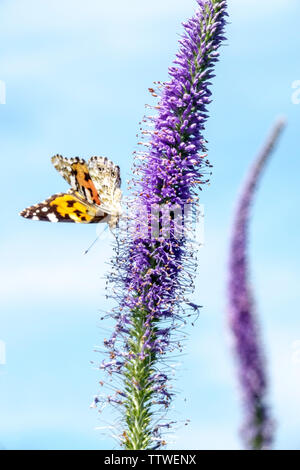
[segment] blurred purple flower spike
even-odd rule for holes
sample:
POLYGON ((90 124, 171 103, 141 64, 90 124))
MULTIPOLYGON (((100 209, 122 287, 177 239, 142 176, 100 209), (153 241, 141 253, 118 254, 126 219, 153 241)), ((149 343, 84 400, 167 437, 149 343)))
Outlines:
POLYGON ((281 118, 276 124, 267 142, 255 162, 244 185, 237 209, 233 229, 230 253, 229 280, 229 316, 230 326, 232 330, 240 384, 246 416, 242 432, 242 436, 248 449, 259 450, 271 448, 274 431, 274 425, 270 415, 270 411, 266 403, 267 384, 264 359, 260 337, 255 314, 253 301, 249 285, 248 274, 247 246, 248 240, 248 229, 251 205, 263 170, 285 125, 285 121, 281 118))

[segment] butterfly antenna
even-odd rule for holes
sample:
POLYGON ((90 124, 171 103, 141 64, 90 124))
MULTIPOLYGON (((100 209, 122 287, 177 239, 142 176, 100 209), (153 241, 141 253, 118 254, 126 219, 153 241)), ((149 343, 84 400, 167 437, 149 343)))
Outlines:
POLYGON ((118 225, 116 228, 116 234, 113 230, 112 233, 116 241, 117 247, 117 253, 119 256, 120 246, 119 241, 119 237, 117 236, 118 230, 118 225))
POLYGON ((108 226, 106 224, 106 226, 102 231, 96 238, 93 242, 88 248, 89 249, 85 250, 83 254, 86 255, 96 243, 105 231, 106 230, 108 226))

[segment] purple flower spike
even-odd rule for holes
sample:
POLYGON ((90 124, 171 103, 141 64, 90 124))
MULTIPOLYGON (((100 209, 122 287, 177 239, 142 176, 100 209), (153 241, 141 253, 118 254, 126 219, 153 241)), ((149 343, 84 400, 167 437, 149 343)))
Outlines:
POLYGON ((159 82, 149 89, 151 95, 159 100, 157 105, 148 107, 153 115, 143 119, 140 144, 145 150, 135 153, 134 178, 129 187, 133 196, 129 206, 129 233, 119 229, 116 256, 112 262, 112 270, 110 278, 112 288, 111 297, 119 303, 111 315, 117 323, 111 339, 105 341, 109 358, 100 365, 109 375, 109 379, 115 377, 123 392, 120 410, 122 419, 119 425, 119 435, 122 445, 127 449, 135 450, 160 447, 165 444, 160 432, 172 424, 159 424, 174 395, 169 376, 171 368, 167 361, 172 358, 172 352, 181 351, 183 335, 179 329, 185 321, 185 317, 197 314, 199 307, 187 301, 187 295, 193 290, 196 267, 196 244, 187 229, 187 206, 196 206, 201 185, 208 181, 205 175, 210 165, 206 158, 205 142, 202 134, 207 116, 207 106, 211 100, 209 87, 213 69, 218 59, 218 49, 222 43, 226 14, 226 0, 197 0, 199 7, 194 16, 184 25, 184 33, 180 42, 181 46, 173 66, 169 69, 170 81, 166 83, 159 82))
POLYGON ((230 254, 229 291, 229 319, 234 341, 235 352, 238 366, 239 378, 246 416, 242 434, 247 449, 263 450, 271 447, 273 439, 274 427, 266 401, 267 384, 264 360, 251 292, 249 286, 247 252, 248 229, 251 205, 260 177, 265 166, 284 127, 284 121, 280 119, 275 126, 272 133, 253 166, 247 179, 238 204, 233 230, 230 254))

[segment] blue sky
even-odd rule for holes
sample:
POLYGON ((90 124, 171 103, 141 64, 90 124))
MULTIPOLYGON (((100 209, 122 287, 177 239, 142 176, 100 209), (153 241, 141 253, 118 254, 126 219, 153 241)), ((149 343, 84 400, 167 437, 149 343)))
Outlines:
MULTIPOLYGON (((50 157, 58 152, 65 156, 106 155, 121 166, 125 191, 131 167, 138 125, 149 97, 147 89, 154 81, 167 79, 167 69, 174 57, 182 22, 193 13, 195 0, 112 1, 92 0, 2 0, 0 4, 1 79, 6 83, 6 104, 0 105, 0 141, 2 172, 2 213, 0 256, 1 325, 0 339, 6 343, 7 362, 0 366, 0 447, 11 449, 110 449, 117 444, 94 428, 103 424, 95 411, 89 408, 102 374, 89 362, 102 360, 93 350, 102 340, 98 310, 111 308, 104 298, 104 277, 111 251, 109 236, 104 237, 86 257, 81 253, 95 239, 96 231, 94 226, 35 223, 18 217, 19 210, 67 187, 51 165, 50 157)), ((226 320, 226 272, 229 234, 235 200, 242 180, 277 115, 286 115, 288 126, 262 181, 253 212, 250 247, 252 278, 268 361, 271 386, 270 399, 278 425, 276 448, 299 449, 300 416, 299 412, 300 366, 297 354, 300 338, 299 299, 299 130, 300 105, 292 104, 292 83, 300 78, 299 52, 300 48, 299 26, 300 4, 295 0, 229 0, 230 22, 227 28, 228 43, 223 47, 212 89, 213 97, 205 136, 209 141, 209 158, 214 167, 211 185, 203 191, 202 202, 205 206, 205 245, 200 252, 194 300, 204 306, 196 327, 189 329, 190 337, 186 352, 177 367, 177 387, 180 392, 174 404, 174 414, 180 422, 190 417, 191 426, 179 428, 170 439, 169 448, 220 449, 239 449, 241 445, 237 431, 242 418, 226 320)))

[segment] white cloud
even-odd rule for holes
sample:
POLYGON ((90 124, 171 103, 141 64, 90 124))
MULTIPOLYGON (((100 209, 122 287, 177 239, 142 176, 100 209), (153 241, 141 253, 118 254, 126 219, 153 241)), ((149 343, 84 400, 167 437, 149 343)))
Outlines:
POLYGON ((213 424, 208 424, 206 423, 201 426, 194 426, 189 432, 189 426, 177 432, 174 438, 174 444, 169 445, 168 448, 173 449, 178 449, 187 450, 236 450, 240 449, 240 442, 238 437, 234 432, 230 432, 230 427, 227 423, 222 424, 220 422, 213 424))
POLYGON ((88 255, 84 256, 79 239, 69 242, 67 247, 47 237, 43 244, 35 239, 35 235, 31 238, 27 232, 20 244, 3 242, 2 247, 2 264, 0 270, 0 297, 2 303, 26 302, 33 304, 43 299, 45 302, 60 299, 75 301, 74 295, 79 302, 85 299, 100 298, 104 293, 104 279, 101 279, 109 269, 107 263, 112 255, 110 243, 103 238, 88 255), (30 248, 25 249, 29 239, 31 240, 30 248))

